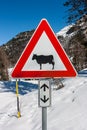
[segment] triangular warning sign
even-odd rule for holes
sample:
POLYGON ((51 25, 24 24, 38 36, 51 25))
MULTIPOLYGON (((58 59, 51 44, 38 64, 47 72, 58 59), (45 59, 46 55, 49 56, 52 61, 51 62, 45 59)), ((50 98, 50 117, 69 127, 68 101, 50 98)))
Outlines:
POLYGON ((46 19, 42 19, 40 23, 37 28, 32 37, 25 48, 22 54, 14 68, 12 73, 12 77, 15 78, 44 78, 61 77, 75 77, 77 74, 73 66, 65 52, 55 35, 46 19))

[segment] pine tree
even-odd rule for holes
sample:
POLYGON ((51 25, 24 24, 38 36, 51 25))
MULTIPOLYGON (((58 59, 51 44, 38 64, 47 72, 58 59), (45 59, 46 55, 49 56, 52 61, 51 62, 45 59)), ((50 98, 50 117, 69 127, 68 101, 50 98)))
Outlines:
POLYGON ((87 0, 67 0, 64 4, 64 6, 69 8, 68 11, 68 15, 67 22, 70 23, 74 22, 80 19, 83 15, 87 14, 87 0))

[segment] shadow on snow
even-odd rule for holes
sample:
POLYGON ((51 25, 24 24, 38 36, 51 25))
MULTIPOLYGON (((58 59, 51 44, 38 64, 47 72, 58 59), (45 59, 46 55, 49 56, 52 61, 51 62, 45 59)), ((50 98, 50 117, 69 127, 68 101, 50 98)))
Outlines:
POLYGON ((83 69, 85 70, 82 70, 78 72, 78 76, 85 77, 87 77, 87 69, 83 69))
MULTIPOLYGON (((27 93, 32 91, 38 88, 38 85, 36 84, 30 83, 28 82, 18 81, 18 86, 19 94, 22 95, 27 94, 27 93)), ((2 82, 2 87, 0 92, 11 92, 16 93, 16 82, 14 81, 6 81, 2 82)))

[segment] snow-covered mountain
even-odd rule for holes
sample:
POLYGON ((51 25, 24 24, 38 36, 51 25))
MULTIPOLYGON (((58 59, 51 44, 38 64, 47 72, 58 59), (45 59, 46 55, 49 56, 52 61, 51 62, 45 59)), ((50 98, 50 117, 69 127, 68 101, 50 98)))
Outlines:
POLYGON ((60 42, 63 46, 70 58, 77 71, 78 71, 84 68, 87 68, 87 15, 84 15, 83 17, 74 24, 67 26, 61 30, 57 33, 57 36, 60 42))
MULTIPOLYGON (((87 96, 87 74, 84 78, 84 76, 76 77, 77 78, 64 79, 63 82, 64 86, 62 89, 56 90, 58 91, 53 90, 53 85, 51 85, 52 89, 52 105, 47 110, 47 117, 48 117, 47 121, 48 126, 48 130, 54 130, 52 129, 59 130, 87 130, 87 100, 86 102, 87 96)), ((36 81, 25 82, 23 81, 19 82, 19 92, 21 116, 21 118, 17 118, 16 94, 15 93, 15 82, 11 81, 12 82, 6 81, 8 82, 0 82, 0 130, 41 130, 42 128, 42 112, 41 108, 38 107, 38 85, 37 87, 38 82, 36 81)), ((87 70, 87 69, 83 71, 86 72, 87 70)))
MULTIPOLYGON (((73 24, 71 25, 66 26, 57 33, 56 34, 57 37, 60 36, 66 37, 69 36, 67 33, 72 26, 73 28, 73 24)), ((72 35, 73 31, 72 33, 69 35, 72 35)))

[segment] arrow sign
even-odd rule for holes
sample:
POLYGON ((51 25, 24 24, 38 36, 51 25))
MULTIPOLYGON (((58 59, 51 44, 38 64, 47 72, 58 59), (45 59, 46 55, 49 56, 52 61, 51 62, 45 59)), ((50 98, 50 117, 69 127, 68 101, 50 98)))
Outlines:
POLYGON ((51 88, 49 82, 49 80, 40 80, 39 83, 39 90, 38 97, 39 101, 38 99, 39 102, 38 103, 40 107, 47 107, 51 105, 51 88))
POLYGON ((48 101, 49 99, 48 97, 47 100, 45 95, 44 94, 44 99, 41 98, 41 99, 44 103, 48 101))
POLYGON ((48 89, 50 88, 45 84, 43 84, 40 89, 42 89, 43 87, 44 91, 46 91, 46 87, 48 89))

